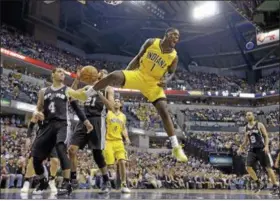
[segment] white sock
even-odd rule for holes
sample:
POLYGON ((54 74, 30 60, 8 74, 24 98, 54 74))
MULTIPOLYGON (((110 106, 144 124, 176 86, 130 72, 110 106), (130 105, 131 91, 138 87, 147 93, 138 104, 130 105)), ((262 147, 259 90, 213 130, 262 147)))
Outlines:
POLYGON ((179 146, 178 139, 177 141, 177 136, 175 135, 168 138, 170 138, 172 148, 179 146))

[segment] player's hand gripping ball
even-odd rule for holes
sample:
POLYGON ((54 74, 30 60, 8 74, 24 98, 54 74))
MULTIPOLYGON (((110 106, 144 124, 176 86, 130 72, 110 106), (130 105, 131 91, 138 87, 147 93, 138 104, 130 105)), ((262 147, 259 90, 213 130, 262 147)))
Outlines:
POLYGON ((90 85, 94 83, 94 82, 98 80, 99 75, 98 71, 95 67, 91 66, 86 66, 82 68, 80 72, 80 80, 85 83, 90 85))

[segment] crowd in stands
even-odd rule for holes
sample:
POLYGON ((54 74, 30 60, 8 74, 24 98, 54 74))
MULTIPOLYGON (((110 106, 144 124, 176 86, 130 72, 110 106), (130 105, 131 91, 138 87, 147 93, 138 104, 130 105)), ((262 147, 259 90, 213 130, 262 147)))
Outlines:
MULTIPOLYGON (((247 175, 239 176, 232 174, 224 174, 220 171, 204 160, 199 159, 190 155, 188 163, 182 163, 178 162, 172 157, 170 153, 150 153, 134 149, 127 152, 129 161, 127 168, 128 184, 130 188, 159 188, 182 189, 253 189, 253 184, 247 175)), ((23 181, 27 159, 29 154, 28 149, 24 146, 26 138, 26 128, 22 128, 23 124, 19 117, 12 116, 8 116, 1 119, 2 130, 1 135, 1 174, 0 185, 4 188, 20 188, 23 181)), ((101 186, 102 180, 101 174, 94 162, 88 150, 78 151, 78 167, 77 176, 81 189, 98 188, 101 186)), ((204 133, 198 134, 191 134, 187 137, 193 138, 205 143, 209 146, 215 148, 227 148, 239 146, 242 139, 242 135, 235 133, 221 134, 215 133, 212 134, 204 133)), ((277 134, 271 136, 272 146, 272 154, 274 154, 276 148, 279 147, 279 141, 276 140, 277 134)), ((112 185, 116 186, 116 174, 115 170, 110 170, 110 177, 112 180, 112 185)), ((61 169, 57 173, 57 185, 60 185, 62 180, 61 169)), ((49 164, 46 160, 45 165, 49 169, 49 164)))
MULTIPOLYGON (((1 35, 1 46, 7 49, 30 57, 36 59, 41 60, 46 63, 55 66, 59 66, 64 68, 69 71, 75 72, 78 66, 93 65, 100 69, 105 68, 110 72, 114 70, 123 68, 126 64, 116 62, 104 61, 99 61, 83 58, 58 48, 50 44, 36 40, 32 37, 24 35, 14 28, 9 27, 3 24, 0 31, 1 35)), ((240 92, 266 92, 266 91, 279 89, 279 72, 274 72, 270 75, 262 78, 256 85, 248 85, 245 80, 239 78, 234 76, 221 76, 213 73, 193 72, 188 72, 185 70, 179 69, 174 78, 167 87, 172 89, 187 90, 215 91, 240 92)))
POLYGON ((1 93, 1 98, 6 98, 10 100, 18 100, 29 103, 34 104, 38 103, 37 102, 37 94, 40 89, 40 86, 38 85, 27 82, 24 82, 21 78, 21 74, 17 73, 11 73, 7 76, 3 74, 1 76, 1 87, 0 85, 1 93))
MULTIPOLYGON (((187 136, 190 140, 189 142, 195 145, 211 152, 227 152, 236 153, 240 145, 243 143, 244 139, 244 133, 232 133, 228 132, 224 133, 218 132, 201 132, 196 133, 191 133, 187 134, 187 136)), ((276 153, 280 146, 279 136, 279 132, 275 132, 277 133, 269 133, 270 143, 270 148, 271 154, 274 158, 276 157, 276 153)))
MULTIPOLYGON (((194 109, 192 110, 188 109, 182 110, 186 117, 186 121, 197 121, 195 122, 203 121, 212 122, 210 121, 219 122, 233 122, 237 124, 238 125, 244 125, 246 120, 245 119, 245 115, 246 111, 234 111, 227 109, 213 109, 207 108, 209 109, 194 109)), ((274 110, 264 113, 264 115, 266 122, 263 123, 265 123, 269 126, 279 126, 280 120, 278 107, 274 110)))

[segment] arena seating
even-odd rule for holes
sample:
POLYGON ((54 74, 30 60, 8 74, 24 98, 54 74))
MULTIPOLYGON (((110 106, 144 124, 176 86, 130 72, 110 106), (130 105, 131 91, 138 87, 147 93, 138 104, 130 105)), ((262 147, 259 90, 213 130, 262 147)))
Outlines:
MULTIPOLYGON (((246 177, 238 177, 235 175, 227 175, 223 174, 217 169, 213 168, 210 164, 198 159, 194 157, 190 157, 188 163, 179 163, 174 160, 169 153, 154 154, 134 151, 129 151, 128 179, 128 183, 131 188, 149 188, 194 189, 198 189, 202 188, 209 189, 215 188, 228 189, 242 188, 240 189, 250 188, 250 185, 245 185, 246 177), (241 184, 239 180, 243 181, 241 184)), ((24 175, 24 169, 26 165, 25 159, 28 157, 28 152, 23 145, 25 143, 26 135, 26 128, 19 128, 19 123, 16 124, 12 123, 14 118, 19 119, 13 116, 10 120, 8 116, 0 120, 5 123, 1 138, 1 177, 2 187, 16 187, 10 183, 10 175, 13 173, 9 173, 6 166, 6 161, 12 161, 17 170, 16 174, 21 176, 17 178, 22 178, 24 175)), ((78 153, 79 164, 78 165, 78 179, 80 183, 80 188, 99 188, 102 178, 96 166, 93 162, 88 152, 85 150, 78 153)), ((112 178, 117 174, 111 172, 112 178)), ((58 181, 62 178, 58 173, 58 181)), ((22 182, 22 180, 16 180, 16 182, 22 182)))
MULTIPOLYGON (((70 71, 75 72, 77 68, 82 65, 94 65, 100 69, 105 68, 110 72, 117 69, 120 69, 127 64, 107 61, 96 61, 82 58, 73 54, 57 48, 57 47, 37 41, 30 37, 24 35, 14 28, 3 25, 1 27, 1 46, 9 50, 17 52, 35 59, 41 60, 48 64, 62 67, 70 71)), ((220 90, 232 92, 266 92, 266 91, 279 89, 279 72, 274 72, 269 75, 264 77, 255 85, 249 85, 245 80, 232 76, 220 76, 214 73, 192 72, 188 72, 185 70, 180 68, 173 79, 168 85, 168 88, 182 90, 190 90, 215 91, 220 90)))

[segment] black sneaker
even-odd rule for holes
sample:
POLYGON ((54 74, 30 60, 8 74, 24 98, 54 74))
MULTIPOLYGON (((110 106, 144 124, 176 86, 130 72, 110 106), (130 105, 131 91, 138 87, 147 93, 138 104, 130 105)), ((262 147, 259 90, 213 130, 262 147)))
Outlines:
POLYGON ((78 189, 79 187, 79 183, 77 179, 72 179, 71 181, 71 185, 73 189, 78 189))
POLYGON ((48 186, 48 182, 46 178, 45 178, 41 180, 33 192, 34 195, 40 195, 45 191, 47 190, 48 186))
POLYGON ((63 182, 62 186, 60 186, 62 187, 58 189, 58 191, 57 195, 70 195, 72 192, 72 188, 71 184, 67 182, 63 182))
POLYGON ((280 187, 276 186, 274 186, 271 191, 271 195, 277 195, 275 196, 279 195, 280 191, 279 190, 280 187))
POLYGON ((256 184, 256 186, 254 190, 255 193, 259 193, 263 188, 263 186, 260 181, 257 181, 256 184))
POLYGON ((101 188, 99 193, 101 194, 105 194, 110 192, 111 190, 111 185, 110 181, 106 181, 108 182, 102 184, 101 188))

